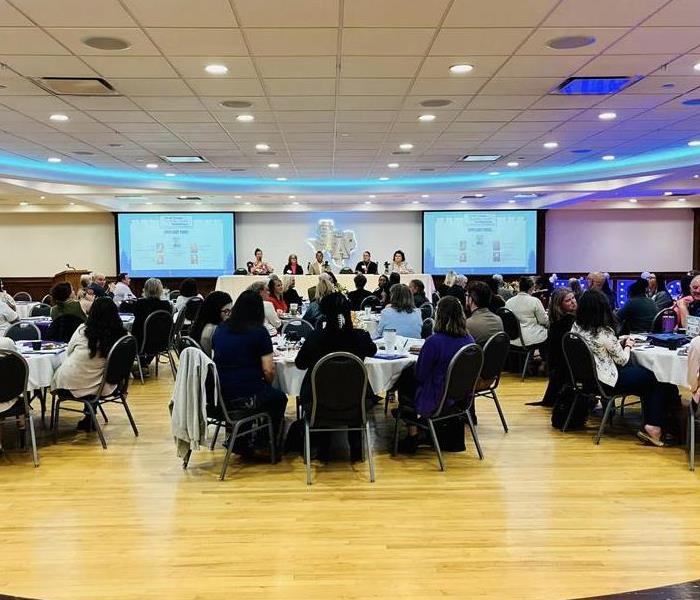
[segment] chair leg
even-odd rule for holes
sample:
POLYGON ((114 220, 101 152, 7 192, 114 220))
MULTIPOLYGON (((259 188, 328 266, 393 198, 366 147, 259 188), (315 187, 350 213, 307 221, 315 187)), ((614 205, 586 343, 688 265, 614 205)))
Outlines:
POLYGON ((95 427, 103 449, 107 449, 107 444, 100 425, 98 421, 94 410, 92 406, 89 402, 85 402, 85 405, 89 411, 92 422, 95 427))
POLYGON ((59 418, 61 399, 54 396, 54 402, 52 403, 53 423, 52 430, 53 428, 53 442, 56 443, 58 442, 58 436, 59 418))
POLYGON ((193 450, 189 449, 183 459, 183 463, 182 466, 183 470, 186 470, 188 466, 189 461, 191 457, 192 451, 193 450))
POLYGON ((42 428, 45 429, 46 427, 45 419, 46 413, 47 391, 48 388, 42 388, 39 392, 39 397, 41 409, 41 420, 42 428))
POLYGON ((305 430, 304 451, 304 455, 306 470, 306 481, 307 485, 312 485, 311 466, 311 460, 310 437, 310 429, 308 421, 305 421, 305 430))
POLYGON ((503 428, 505 433, 509 432, 507 423, 503 413, 502 408, 498 399, 497 394, 495 388, 492 392, 492 397, 495 403, 503 428))
POLYGON ((105 423, 109 423, 108 418, 104 410, 102 405, 98 403, 98 408, 103 418, 105 423))
POLYGON ((432 440, 437 454, 440 470, 443 471, 445 470, 444 463, 439 443, 434 426, 432 419, 428 419, 429 428, 431 435, 432 440))
POLYGON ((136 355, 138 356, 136 358, 138 367, 140 379, 142 385, 144 384, 144 380, 142 367, 141 365, 140 356, 136 355))
POLYGON ((531 351, 528 350, 525 355, 524 363, 522 372, 521 377, 521 381, 524 381, 526 376, 527 368, 528 367, 531 356, 531 351))
POLYGON ((479 456, 480 460, 483 460, 484 456, 478 435, 473 423, 472 417, 469 411, 466 411, 467 423, 469 428, 479 456))
MULTIPOLYGON (((130 423, 135 436, 137 437, 139 436, 139 432, 132 414, 126 399, 126 397, 122 396, 122 404, 124 408, 130 423)), ((100 409, 102 410, 101 404, 100 409)))
POLYGON ((220 475, 220 480, 223 481, 224 480, 230 458, 235 440, 238 434, 239 425, 236 423, 233 428, 231 436, 228 443, 226 452, 220 475))
POLYGON ((56 399, 55 394, 52 393, 52 396, 50 414, 49 429, 53 431, 54 423, 54 419, 55 405, 56 399))
POLYGON ((215 431, 209 448, 211 452, 212 451, 214 450, 216 441, 218 437, 219 432, 221 428, 221 422, 218 422, 216 425, 215 431))
POLYGON ((576 404, 579 400, 579 395, 574 393, 574 397, 572 401, 571 406, 566 419, 561 429, 562 432, 565 432, 568 428, 571 419, 576 406, 576 404))
POLYGON ((366 422, 363 431, 363 436, 366 447, 367 457, 369 465, 370 477, 370 482, 374 483, 375 479, 374 465, 372 451, 370 443, 370 431, 369 422, 366 422))
POLYGON ((268 414, 267 420, 268 432, 270 447, 270 455, 272 464, 276 464, 276 449, 275 451, 276 443, 276 439, 274 434, 274 430, 271 417, 268 414))
POLYGON ((39 460, 36 441, 36 437, 34 425, 33 416, 29 413, 29 430, 31 441, 32 455, 34 466, 37 467, 39 466, 39 460))
POLYGON ((173 378, 173 380, 176 380, 177 372, 177 367, 176 367, 174 359, 172 355, 172 351, 170 349, 167 354, 168 356, 170 366, 173 378))
POLYGON ((614 405, 615 403, 612 397, 608 402, 605 409, 599 429, 595 441, 596 445, 598 445, 602 436, 604 432, 605 426, 609 417, 614 410, 614 405))
POLYGON ((389 391, 385 392, 384 411, 385 418, 388 415, 389 399, 389 391))
POLYGON ((155 377, 158 378, 158 371, 160 359, 160 354, 156 354, 155 357, 155 377))
POLYGON ((688 458, 689 464, 689 470, 694 472, 695 468, 695 417, 691 399, 691 403, 689 407, 688 434, 689 446, 688 450, 689 454, 688 458))
POLYGON ((398 452, 399 433, 400 415, 400 410, 396 415, 395 420, 393 437, 392 450, 392 456, 396 456, 398 452))

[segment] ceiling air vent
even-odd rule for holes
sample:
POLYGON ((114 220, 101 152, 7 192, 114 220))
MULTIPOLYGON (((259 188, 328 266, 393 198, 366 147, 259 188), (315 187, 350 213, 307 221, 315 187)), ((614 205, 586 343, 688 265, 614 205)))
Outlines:
POLYGON ((105 79, 97 77, 92 78, 88 77, 84 78, 62 77, 39 77, 31 80, 43 89, 52 94, 62 96, 117 96, 120 94, 105 79))
POLYGON ((553 89, 550 93, 554 94, 569 95, 605 95, 614 94, 630 86, 640 80, 642 76, 611 76, 609 77, 570 77, 553 89))
POLYGON ((485 195, 480 193, 474 193, 476 194, 471 194, 464 195, 460 198, 462 199, 481 199, 485 197, 485 195))

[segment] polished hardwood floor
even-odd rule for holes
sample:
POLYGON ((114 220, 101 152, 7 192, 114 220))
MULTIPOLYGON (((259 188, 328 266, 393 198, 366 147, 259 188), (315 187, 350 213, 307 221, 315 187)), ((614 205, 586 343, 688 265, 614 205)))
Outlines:
MULTIPOLYGON (((505 377, 500 396, 512 431, 505 435, 489 400, 479 400, 479 430, 486 457, 480 462, 470 441, 466 452, 446 455, 447 470, 440 473, 434 453, 426 448, 413 457, 392 458, 387 451, 386 421, 380 407, 373 412, 377 481, 370 485, 366 465, 342 460, 314 465, 314 485, 306 487, 302 458, 288 455, 280 464, 233 462, 224 483, 217 480, 224 449, 196 452, 187 471, 183 471, 170 435, 168 407, 173 382, 164 368, 159 379, 133 385, 130 402, 142 434, 135 439, 124 415, 113 406, 105 430, 109 448, 103 452, 95 435, 72 432, 77 416, 64 415, 59 444, 42 441, 40 469, 32 468, 30 454, 10 449, 0 459, 0 593, 46 600, 251 598, 319 599, 418 598, 569 599, 632 591, 700 578, 700 474, 688 472, 683 448, 652 449, 639 445, 631 429, 620 425, 597 446, 592 443, 594 420, 588 430, 563 434, 550 428, 548 410, 523 404, 541 396, 546 380, 505 377)), ((5 439, 14 437, 13 426, 5 425, 5 439)))

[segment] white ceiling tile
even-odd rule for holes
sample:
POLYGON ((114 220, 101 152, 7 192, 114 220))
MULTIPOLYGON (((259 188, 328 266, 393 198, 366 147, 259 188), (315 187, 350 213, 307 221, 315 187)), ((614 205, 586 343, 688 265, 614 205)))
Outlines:
POLYGON ((411 90, 412 95, 436 96, 447 95, 472 95, 478 92, 488 80, 484 78, 444 78, 442 79, 432 78, 430 79, 420 79, 416 80, 411 90))
POLYGON ((48 96, 14 96, 0 97, 0 101, 4 106, 22 111, 45 111, 48 113, 55 111, 70 110, 71 106, 59 98, 46 95, 48 96))
POLYGON ((280 124, 291 123, 311 123, 318 122, 333 123, 335 116, 335 111, 325 111, 319 110, 305 111, 301 111, 276 111, 275 114, 277 120, 280 124))
POLYGON ((539 94, 543 95, 547 93, 561 82, 561 78, 518 78, 513 77, 509 78, 494 78, 484 86, 481 93, 485 95, 498 95, 515 94, 530 95, 539 94))
POLYGON ((82 97, 71 97, 68 99, 71 104, 82 110, 138 110, 138 106, 127 98, 115 96, 95 97, 88 96, 82 97))
POLYGON ((153 40, 165 55, 178 56, 196 56, 221 55, 244 56, 248 54, 239 29, 229 28, 151 28, 147 30, 153 40))
POLYGON ((241 27, 255 27, 259 28, 272 27, 279 28, 300 27, 337 27, 339 19, 338 0, 266 0, 262 2, 258 0, 234 0, 241 27))
POLYGON ((501 128, 506 123, 500 122, 471 122, 463 121, 459 122, 455 121, 449 125, 448 131, 451 133, 489 133, 494 132, 501 128))
POLYGON ((487 122, 500 122, 509 121, 517 117, 521 111, 517 110, 507 110, 503 109, 497 110, 474 110, 470 108, 465 110, 457 117, 456 121, 487 122))
POLYGON ((403 103, 403 96, 398 95, 396 96, 337 96, 337 110, 396 110, 400 109, 403 103))
POLYGON ((292 78, 296 77, 305 78, 331 78, 336 76, 336 56, 276 56, 274 57, 256 57, 255 62, 263 78, 292 78))
MULTIPOLYGON (((694 69, 694 65, 700 63, 700 54, 689 54, 679 57, 674 60, 667 60, 668 64, 664 63, 658 63, 658 61, 653 62, 659 65, 659 69, 650 75, 653 77, 667 77, 671 76, 688 77, 693 77, 697 78, 697 73, 694 69)), ((636 58, 644 59, 644 56, 639 56, 636 58)))
POLYGON ((448 27, 531 27, 536 26, 556 4, 558 0, 548 0, 504 1, 484 2, 480 0, 455 0, 443 26, 448 27))
POLYGON ((627 32, 626 28, 603 27, 577 28, 553 27, 542 27, 534 31, 518 50, 517 55, 597 55, 627 32), (556 38, 573 35, 580 36, 595 36, 596 42, 589 46, 568 50, 554 50, 546 45, 548 41, 556 38))
POLYGON ((265 79, 264 83, 267 91, 270 96, 286 96, 315 95, 319 96, 324 95, 335 95, 335 79, 283 79, 279 79, 265 79))
POLYGON ((340 79, 340 95, 386 95, 391 96, 407 94, 411 79, 384 79, 380 78, 358 79, 340 79))
POLYGON ((103 77, 108 78, 114 77, 121 78, 146 78, 150 77, 157 78, 177 77, 177 73, 172 69, 167 60, 161 57, 151 56, 144 57, 128 56, 93 56, 84 58, 85 62, 103 77))
POLYGON ((150 115, 158 121, 162 123, 202 123, 213 122, 214 118, 207 112, 201 111, 151 111, 150 115))
POLYGON ((378 3, 374 0, 344 0, 344 18, 343 23, 345 27, 437 27, 441 20, 450 0, 431 0, 427 3, 423 0, 384 0, 378 3))
POLYGON ((675 56, 669 54, 651 55, 626 55, 604 54, 594 58, 580 69, 576 74, 578 76, 609 76, 632 75, 646 75, 670 62, 675 56))
POLYGON ((498 72, 497 77, 537 77, 543 74, 553 77, 555 76, 564 78, 572 75, 586 63, 590 60, 590 56, 578 56, 574 55, 556 56, 528 56, 518 55, 509 59, 498 72))
POLYGON ((63 77, 67 76, 76 77, 92 77, 97 74, 78 58, 71 56, 53 56, 49 57, 40 55, 29 55, 25 56, 4 56, 0 57, 0 61, 25 76, 32 77, 63 77))
POLYGON ((203 27, 235 27, 237 24, 228 0, 198 0, 194 2, 190 0, 123 0, 141 26, 147 27, 203 27))
POLYGON ((655 94, 628 94, 623 92, 614 95, 604 100, 595 106, 598 109, 619 109, 642 108, 652 108, 670 100, 668 95, 655 94))
POLYGON ((5 0, 0 0, 0 22, 5 26, 30 26, 32 25, 31 21, 21 14, 18 10, 13 7, 5 0))
POLYGON ((185 96, 192 95, 192 92, 182 79, 113 79, 109 82, 121 93, 130 96, 185 96))
POLYGON ((274 110, 335 110, 335 96, 281 96, 279 97, 269 97, 269 103, 274 110))
POLYGON ((459 29, 441 29, 430 51, 431 56, 471 55, 475 56, 486 55, 500 55, 511 54, 526 38, 530 33, 530 29, 524 28, 490 28, 486 29, 470 28, 463 28, 459 29))
POLYGON ((204 108, 201 101, 196 97, 192 96, 188 97, 163 97, 158 96, 154 97, 136 97, 134 101, 137 105, 146 110, 155 111, 169 111, 167 110, 180 111, 203 110, 204 108))
POLYGON ((679 77, 655 76, 645 78, 626 89, 623 93, 630 94, 665 94, 671 97, 686 93, 698 87, 700 80, 696 77, 679 77), (663 87, 668 85, 673 87, 663 87))
POLYGON ((494 95, 484 96, 480 95, 473 98, 468 108, 479 109, 526 109, 539 99, 540 95, 521 95, 523 96, 506 95, 502 96, 494 95))
MULTIPOLYGON (((68 27, 66 28, 48 28, 46 31, 63 44, 72 52, 79 56, 101 55, 114 56, 114 51, 96 49, 84 44, 83 40, 92 36, 120 38, 124 40, 130 44, 129 48, 118 52, 120 56, 156 56, 160 54, 158 50, 140 28, 86 28, 68 27)), ((55 53, 66 53, 63 51, 55 53)), ((5 36, 0 36, 1 40, 5 36)))
POLYGON ((644 23, 645 26, 700 26, 700 12, 698 9, 698 4, 696 0, 675 0, 665 6, 644 23))
POLYGON ((425 28, 408 28, 404 29, 392 28, 351 28, 343 30, 343 39, 342 43, 343 55, 385 56, 423 56, 427 50, 434 34, 434 30, 425 28))
POLYGON ((418 76, 420 78, 440 78, 467 79, 475 77, 492 77, 496 72, 507 59, 507 56, 480 56, 456 55, 454 56, 430 56, 425 59, 418 76), (454 75, 450 73, 449 67, 456 64, 468 64, 473 66, 474 70, 467 74, 461 75, 454 75))
POLYGON ((222 79, 212 79, 187 79, 186 81, 198 95, 205 96, 229 96, 233 99, 239 95, 246 96, 264 96, 264 91, 258 79, 238 79, 234 78, 222 79))
POLYGON ((115 123, 146 123, 153 122, 153 119, 146 113, 142 111, 110 111, 91 110, 86 112, 92 117, 102 122, 115 123))
POLYGON ((664 4, 668 0, 616 0, 612 3, 608 0, 587 0, 583 2, 576 0, 563 0, 545 21, 544 26, 551 27, 602 27, 633 26, 642 21, 664 4))
POLYGON ((360 111, 338 111, 338 121, 346 123, 355 123, 359 122, 364 123, 385 123, 392 122, 397 114, 397 111, 383 111, 379 110, 373 111, 360 111))
POLYGON ((122 7, 117 0, 62 0, 58 2, 51 0, 20 0, 21 10, 40 26, 49 27, 134 27, 136 24, 122 7))
POLYGON ((374 56, 346 56, 342 59, 341 72, 341 76, 348 78, 371 78, 376 77, 399 78, 406 77, 410 78, 414 77, 421 62, 421 57, 397 56, 386 56, 382 57, 374 56))
POLYGON ((610 49, 610 53, 621 54, 650 54, 673 53, 684 53, 696 47, 700 40, 700 27, 640 27, 633 30, 619 41, 610 49))
POLYGON ((0 54, 19 55, 35 54, 54 55, 65 55, 70 53, 48 35, 39 29, 35 28, 13 27, 0 27, 0 54))
POLYGON ((216 79, 239 78, 256 78, 257 74, 252 61, 249 57, 245 56, 236 57, 232 56, 210 55, 205 56, 193 57, 168 57, 169 61, 182 77, 189 78, 207 78, 216 79), (208 75, 205 70, 205 67, 210 64, 222 64, 228 67, 229 71, 224 75, 208 75))
POLYGON ((516 121, 523 122, 549 122, 554 121, 561 122, 575 117, 582 113, 581 109, 531 109, 523 112, 515 118, 516 121))
POLYGON ((335 55, 337 50, 337 29, 323 28, 311 29, 307 28, 285 29, 268 29, 262 28, 246 30, 246 35, 251 52, 254 56, 289 56, 322 55, 335 55))
POLYGON ((14 77, 10 78, 6 77, 0 77, 0 98, 7 96, 19 95, 22 96, 48 96, 49 94, 30 80, 19 77, 14 77))
POLYGON ((559 109, 588 108, 600 102, 601 98, 597 96, 587 96, 579 95, 573 96, 552 94, 543 97, 531 105, 530 108, 547 109, 559 109))

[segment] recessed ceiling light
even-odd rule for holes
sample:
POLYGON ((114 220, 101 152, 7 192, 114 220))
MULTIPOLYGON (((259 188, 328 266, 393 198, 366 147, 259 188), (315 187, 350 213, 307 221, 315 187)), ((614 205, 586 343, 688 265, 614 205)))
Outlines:
POLYGON ((429 194, 422 194, 421 197, 422 198, 426 199, 430 197, 429 194))
POLYGON ((148 205, 152 205, 154 203, 152 202, 147 202, 144 204, 148 205))
POLYGON ((364 204, 366 205, 370 205, 373 204, 369 201, 365 201, 364 204))
POLYGON ((170 173, 165 173, 165 176, 168 177, 174 177, 177 175, 174 173, 168 172, 170 173))
POLYGON ((617 118, 617 114, 614 112, 603 112, 598 115, 599 120, 613 120, 617 118))
POLYGON ((68 116, 64 114, 53 114, 49 117, 51 121, 61 122, 65 122, 69 120, 68 116))
POLYGON ((291 204, 295 205, 299 205, 300 203, 297 201, 295 201, 291 204))
POLYGON ((696 174, 695 173, 692 177, 694 178, 692 179, 696 179, 700 178, 700 175, 696 174))
POLYGON ((564 36, 551 39, 545 43, 550 49, 563 50, 574 49, 583 47, 594 44, 596 40, 595 36, 574 35, 572 36, 564 36))
POLYGON ((233 108, 237 109, 246 108, 253 106, 252 102, 244 100, 225 100, 220 102, 220 105, 227 108, 233 108))
POLYGON ((414 148, 413 144, 409 143, 403 143, 399 145, 399 148, 402 150, 410 150, 414 148))
POLYGON ((519 166, 519 162, 515 161, 512 161, 507 163, 507 166, 512 168, 517 167, 519 166))
POLYGON ((686 198, 682 197, 683 198, 678 198, 677 201, 680 202, 686 202, 686 198))
POLYGON ((204 204, 200 201, 195 202, 196 205, 200 205, 204 204))
POLYGON ((236 117, 236 120, 240 122, 250 122, 254 121, 255 117, 253 115, 247 114, 241 114, 236 117))
POLYGON ((277 163, 270 163, 266 166, 268 166, 268 168, 275 169, 279 168, 280 165, 277 163))
POLYGON ((474 194, 474 197, 477 198, 484 198, 485 196, 485 195, 481 193, 478 193, 474 194))
POLYGON ((700 63, 696 63, 694 66, 694 70, 699 71, 700 71, 700 63))
POLYGON ((663 195, 666 196, 673 196, 673 192, 671 191, 665 191, 663 195))
POLYGON ((635 203, 635 204, 637 203, 637 199, 635 198, 630 198, 629 201, 631 203, 635 203))
POLYGON ((399 163, 388 163, 386 167, 394 169, 399 168, 399 163))
POLYGON ((376 195, 372 194, 368 196, 371 200, 372 199, 376 198, 376 195))
POLYGON ((467 201, 465 200, 461 200, 460 203, 463 204, 467 204, 467 201))
POLYGON ((158 164, 154 163, 149 163, 144 166, 149 169, 156 169, 160 166, 158 164))
POLYGON ((74 206, 75 204, 75 202, 70 202, 70 206, 74 206))
POLYGON ((384 177, 379 177, 379 180, 382 181, 387 181, 391 178, 387 177, 383 176, 384 177))
POLYGON ((418 120, 422 122, 431 122, 435 120, 436 116, 432 114, 423 114, 418 117, 418 120))
POLYGON ((489 172, 488 175, 493 176, 501 175, 500 174, 500 172, 496 171, 491 171, 493 172, 489 172))
POLYGON ((220 64, 210 64, 205 66, 205 71, 210 74, 224 74, 228 73, 228 67, 224 65, 220 64))
POLYGON ((415 204, 419 204, 419 201, 415 200, 411 202, 413 203, 411 204, 417 205, 415 204))
POLYGON ((130 43, 123 39, 114 37, 100 36, 92 36, 82 40, 83 44, 96 49, 111 51, 125 50, 130 47, 130 43))
POLYGON ((517 202, 513 199, 512 199, 507 202, 511 204, 513 204, 517 202))
POLYGON ((260 144, 256 144, 255 149, 259 151, 265 151, 270 150, 270 146, 268 144, 264 143, 258 143, 260 144))
POLYGON ((276 180, 279 181, 287 181, 287 178, 285 177, 277 177, 276 180))
POLYGON ((464 74, 472 71, 475 68, 469 64, 456 64, 449 67, 449 71, 454 74, 464 74))
POLYGON ((19 203, 20 206, 28 206, 29 204, 28 202, 24 201, 19 203))
POLYGON ((251 202, 245 202, 244 204, 247 206, 251 205, 251 202))
POLYGON ((615 156, 613 155, 604 155, 603 157, 602 155, 602 160, 606 161, 610 161, 615 160, 615 156))
POLYGON ((294 199, 297 197, 294 195, 289 195, 288 198, 290 199, 294 199))
POLYGON ((559 144, 556 142, 552 141, 550 142, 545 142, 543 145, 543 147, 549 149, 553 149, 558 148, 559 144))
POLYGON ((46 160, 51 163, 58 163, 62 162, 62 159, 57 157, 50 157, 46 160))
POLYGON ((695 147, 700 146, 700 140, 692 140, 687 143, 688 146, 695 147))
POLYGON ((40 196, 40 199, 43 200, 47 197, 44 196, 40 196))

